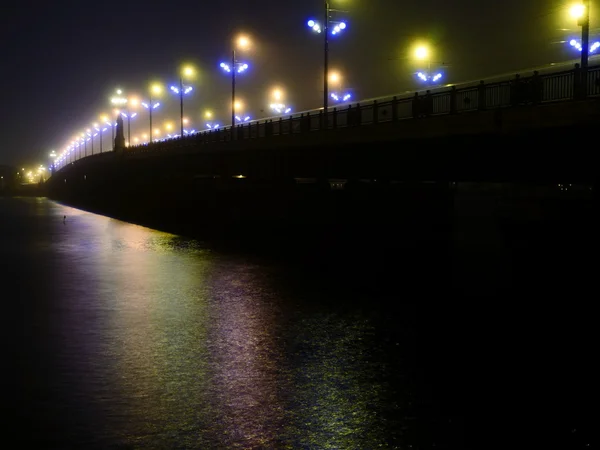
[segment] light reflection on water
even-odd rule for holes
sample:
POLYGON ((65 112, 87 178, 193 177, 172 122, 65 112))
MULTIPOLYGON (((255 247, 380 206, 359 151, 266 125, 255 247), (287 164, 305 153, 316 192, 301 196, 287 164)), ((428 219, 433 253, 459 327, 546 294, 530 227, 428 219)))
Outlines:
MULTIPOLYGON (((25 418, 46 441, 62 447, 69 444, 105 447, 115 445, 131 448, 285 448, 336 449, 394 448, 402 436, 386 415, 393 405, 384 355, 368 315, 353 311, 340 312, 328 307, 305 306, 298 293, 274 287, 270 279, 279 277, 282 269, 213 253, 193 241, 69 208, 46 200, 14 200, 0 205, 8 215, 25 224, 15 239, 30 243, 21 265, 32 264, 49 275, 36 280, 37 286, 18 287, 30 293, 43 308, 26 319, 33 329, 31 345, 23 347, 23 360, 44 359, 44 372, 28 366, 23 369, 36 382, 37 392, 28 396, 25 418)), ((33 432, 27 438, 41 438, 33 432)))

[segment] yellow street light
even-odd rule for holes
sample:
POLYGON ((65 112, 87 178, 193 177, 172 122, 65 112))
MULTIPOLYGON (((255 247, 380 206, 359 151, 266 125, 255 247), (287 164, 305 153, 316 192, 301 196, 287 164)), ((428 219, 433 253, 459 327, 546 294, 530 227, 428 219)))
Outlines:
POLYGON ((243 109, 244 105, 242 101, 238 100, 237 99, 234 103, 234 110, 237 111, 241 111, 243 109))
POLYGON ((171 122, 167 122, 165 125, 165 129, 168 131, 172 131, 174 127, 174 126, 171 122))
POLYGON ((431 70, 431 64, 433 51, 430 45, 426 43, 421 42, 416 44, 415 45, 412 50, 413 59, 417 61, 425 62, 427 66, 427 71, 430 72, 431 70))
POLYGON ((330 72, 329 77, 330 84, 331 83, 337 84, 341 82, 341 76, 339 72, 333 71, 335 72, 330 72))
POLYGON ((275 101, 281 101, 283 97, 283 93, 281 89, 277 88, 275 88, 272 93, 272 96, 275 101))
POLYGON ((130 97, 128 100, 128 105, 132 108, 137 108, 140 104, 140 100, 136 97, 130 97))
POLYGON ((194 67, 188 64, 182 67, 181 72, 182 77, 187 78, 185 79, 190 79, 194 77, 196 73, 196 71, 194 67))
POLYGON ((226 63, 221 63, 222 68, 231 74, 231 80, 232 90, 231 94, 232 98, 231 107, 231 126, 235 127, 236 95, 236 72, 241 72, 247 69, 249 65, 240 63, 236 60, 236 50, 247 50, 251 45, 251 41, 249 37, 245 35, 238 35, 237 38, 234 38, 232 44, 231 64, 229 67, 226 63))
POLYGON ((424 45, 420 45, 415 48, 414 53, 416 59, 421 60, 426 60, 428 59, 430 55, 430 51, 428 47, 424 45))
POLYGON ((582 4, 575 4, 570 7, 569 12, 569 13, 573 18, 578 19, 582 18, 584 16, 586 9, 584 5, 582 4))
POLYGON ((238 37, 236 41, 236 45, 238 49, 247 49, 251 46, 251 42, 248 36, 244 35, 242 35, 238 37))
POLYGON ((152 83, 154 84, 151 84, 149 90, 152 95, 159 95, 162 93, 163 89, 163 88, 160 84, 156 83, 152 83))

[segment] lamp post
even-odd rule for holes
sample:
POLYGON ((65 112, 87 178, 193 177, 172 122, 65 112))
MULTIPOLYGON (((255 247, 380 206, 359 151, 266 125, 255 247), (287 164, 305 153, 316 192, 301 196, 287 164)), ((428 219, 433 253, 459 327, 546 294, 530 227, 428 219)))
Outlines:
POLYGON ((100 153, 104 152, 103 151, 103 135, 102 133, 108 129, 106 128, 102 128, 102 126, 96 123, 94 125, 95 130, 98 132, 99 136, 100 149, 100 153))
POLYGON ((279 88, 274 88, 271 94, 271 102, 269 106, 275 113, 280 114, 286 114, 290 113, 292 109, 284 103, 283 104, 284 99, 284 95, 283 91, 279 88))
MULTIPOLYGON (((194 76, 195 70, 190 66, 185 66, 181 71, 179 82, 179 87, 171 86, 170 88, 174 93, 179 95, 180 101, 180 128, 181 132, 180 136, 183 137, 184 132, 183 115, 184 111, 183 106, 183 96, 189 93, 194 89, 190 86, 183 85, 183 78, 185 77, 189 79, 194 76)), ((152 140, 152 133, 151 138, 152 140)))
POLYGON ((323 101, 324 115, 325 125, 327 122, 328 103, 329 95, 329 82, 328 78, 329 70, 329 29, 330 11, 329 2, 325 0, 324 4, 325 8, 324 27, 324 92, 323 101))
POLYGON ((327 113, 329 100, 329 35, 337 35, 343 32, 347 27, 346 22, 332 21, 330 17, 331 12, 336 10, 330 8, 329 1, 325 0, 324 3, 324 19, 322 25, 319 21, 311 19, 307 23, 308 27, 318 34, 323 33, 324 55, 324 71, 323 75, 324 81, 323 104, 324 112, 327 113), (333 28, 330 26, 333 24, 333 28))
MULTIPOLYGON (((244 50, 250 47, 250 41, 248 37, 244 36, 240 36, 233 42, 230 65, 223 62, 219 65, 224 71, 231 74, 231 84, 232 88, 231 105, 231 123, 232 131, 236 121, 235 116, 236 88, 236 73, 244 73, 249 67, 247 63, 238 62, 236 58, 236 49, 244 50)), ((233 136, 233 130, 232 132, 232 138, 233 136)))
POLYGON ((143 107, 147 109, 149 113, 149 120, 150 138, 150 142, 152 142, 153 128, 152 115, 152 111, 160 106, 160 102, 154 102, 152 95, 159 95, 162 91, 162 87, 157 84, 153 84, 149 90, 149 101, 141 103, 143 107))
MULTIPOLYGON (((115 135, 114 137, 116 124, 112 118, 110 122, 109 119, 108 115, 104 114, 100 116, 100 120, 110 127, 111 127, 111 149, 114 144, 114 143, 115 135)), ((106 130, 105 128, 103 131, 106 130)))
POLYGON ((573 5, 570 10, 570 13, 572 17, 577 19, 577 24, 582 27, 581 34, 581 70, 587 70, 590 50, 589 39, 590 13, 590 0, 581 0, 580 4, 573 5))
POLYGON ((86 131, 87 135, 91 141, 91 155, 95 154, 94 153, 93 144, 93 139, 92 130, 88 128, 86 131))
POLYGON ((574 5, 570 8, 570 13, 572 17, 577 19, 577 23, 581 28, 581 58, 580 62, 581 74, 580 83, 581 89, 580 96, 584 98, 587 94, 587 75, 590 49, 589 40, 590 12, 589 14, 590 6, 590 0, 581 0, 581 3, 574 5))
POLYGON ((335 103, 341 103, 349 101, 353 97, 349 92, 345 91, 343 84, 343 77, 338 71, 334 71, 329 74, 329 86, 335 89, 329 96, 335 103))
POLYGON ((128 112, 128 113, 121 112, 122 117, 126 118, 127 120, 128 127, 128 131, 127 146, 130 146, 131 130, 131 126, 130 128, 131 123, 131 119, 136 117, 138 113, 132 113, 128 112))
MULTIPOLYGON (((419 44, 414 49, 414 57, 417 61, 421 61, 425 63, 427 68, 426 70, 421 70, 416 72, 417 77, 421 82, 429 84, 435 84, 439 82, 443 77, 443 72, 432 73, 432 51, 429 45, 423 44, 419 44)), ((435 63, 439 65, 441 63, 437 62, 435 63)))

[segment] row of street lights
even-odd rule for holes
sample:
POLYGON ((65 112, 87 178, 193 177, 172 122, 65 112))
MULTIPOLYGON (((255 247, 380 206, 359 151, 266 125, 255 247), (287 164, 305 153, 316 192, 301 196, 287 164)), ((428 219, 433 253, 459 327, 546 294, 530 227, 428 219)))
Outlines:
MULTIPOLYGON (((343 13, 330 7, 329 0, 323 0, 323 20, 310 19, 306 23, 312 31, 323 36, 323 84, 323 109, 327 112, 331 99, 335 102, 348 102, 351 98, 351 93, 342 91, 341 78, 338 73, 330 73, 329 64, 329 46, 331 37, 340 35, 348 29, 347 23, 343 21, 333 20, 331 16, 332 12, 343 13), (330 92, 330 87, 334 83, 340 88, 340 92, 330 92)), ((236 98, 236 78, 249 69, 249 63, 237 59, 238 53, 249 49, 252 45, 248 36, 240 36, 232 41, 231 62, 220 62, 220 69, 231 76, 231 126, 250 120, 250 116, 243 113, 242 103, 236 98)), ((590 0, 584 0, 570 9, 570 13, 581 27, 581 42, 573 39, 568 43, 581 53, 581 68, 587 70, 589 55, 600 49, 600 42, 589 43, 590 7, 590 0)), ((427 70, 420 70, 415 73, 417 80, 430 84, 438 84, 443 77, 442 72, 432 72, 432 51, 428 45, 419 45, 414 50, 413 59, 423 62, 427 66, 427 70)), ((71 149, 76 147, 81 151, 82 145, 87 156, 87 142, 91 143, 92 153, 95 136, 100 136, 100 151, 102 151, 102 133, 107 130, 104 124, 111 127, 114 141, 114 121, 110 121, 105 114, 102 118, 103 125, 94 124, 93 129, 87 129, 71 142, 71 149)), ((180 137, 191 132, 184 129, 184 96, 193 92, 193 86, 183 83, 194 77, 194 68, 187 66, 181 70, 178 85, 170 86, 171 91, 180 97, 180 137)), ((128 120, 128 142, 131 143, 131 120, 138 114, 132 111, 133 103, 124 97, 121 90, 110 100, 121 115, 128 120)), ((162 93, 162 87, 155 84, 150 87, 148 101, 142 101, 141 105, 149 111, 149 138, 151 142, 154 135, 152 112, 161 105, 154 99, 162 93)), ((275 114, 288 114, 292 108, 284 103, 282 90, 277 89, 272 92, 272 101, 269 106, 275 114)), ((211 117, 206 116, 208 129, 220 128, 220 124, 213 122, 211 117)))
MULTIPOLYGON (((236 51, 249 49, 250 41, 248 37, 242 36, 234 40, 232 47, 231 64, 221 63, 220 67, 226 72, 231 74, 231 85, 232 89, 231 102, 231 127, 235 126, 236 122, 245 122, 251 119, 249 115, 237 115, 235 111, 239 109, 240 103, 236 99, 236 74, 241 74, 249 68, 249 64, 237 60, 236 51)), ((325 110, 328 110, 329 92, 329 65, 328 61, 329 45, 329 33, 336 36, 347 28, 346 22, 335 22, 330 20, 331 9, 328 0, 324 2, 325 17, 322 25, 312 20, 308 22, 313 31, 324 34, 324 92, 323 101, 325 110), (330 32, 330 23, 334 25, 330 32)), ((179 79, 179 86, 171 86, 170 89, 180 97, 180 137, 185 134, 183 119, 184 111, 182 98, 193 90, 192 86, 184 85, 183 81, 184 77, 190 77, 194 74, 192 67, 185 67, 179 79)), ((117 95, 110 100, 117 107, 120 114, 128 120, 128 142, 131 143, 130 122, 137 114, 130 110, 122 111, 127 106, 127 99, 122 96, 122 91, 118 90, 117 95)), ((270 104, 270 109, 279 114, 291 113, 291 107, 281 102, 281 92, 274 92, 273 98, 274 102, 270 104)), ((159 102, 154 103, 151 96, 149 101, 140 103, 149 111, 150 131, 150 141, 153 137, 152 116, 152 111, 160 106, 159 102)), ((346 101, 350 99, 350 94, 342 94, 332 93, 331 97, 336 101, 346 101)), ((211 129, 218 128, 220 124, 206 124, 211 129)), ((158 87, 152 87, 151 93, 158 94, 158 87)), ((114 125, 110 123, 113 130, 113 141, 114 139, 114 125)), ((95 135, 90 137, 93 147, 93 139, 95 135)), ((76 145, 72 142, 71 150, 76 145)), ((86 139, 84 145, 88 144, 86 139)))

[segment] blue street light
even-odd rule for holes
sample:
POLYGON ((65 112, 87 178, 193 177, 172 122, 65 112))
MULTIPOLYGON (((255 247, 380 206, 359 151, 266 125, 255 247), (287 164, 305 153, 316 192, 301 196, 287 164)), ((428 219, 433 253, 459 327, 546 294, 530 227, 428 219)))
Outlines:
POLYGON ((121 112, 121 115, 128 120, 128 146, 130 146, 130 125, 131 119, 136 117, 137 115, 137 113, 132 113, 126 114, 128 113, 121 112))
MULTIPOLYGON (((192 86, 184 85, 183 82, 183 76, 190 77, 194 75, 194 69, 188 66, 182 69, 182 74, 179 79, 179 86, 170 86, 171 91, 178 95, 180 99, 180 135, 183 136, 184 125, 183 122, 183 101, 184 95, 191 93, 193 89, 192 86)), ((150 140, 153 138, 150 136, 150 140)))
MULTIPOLYGON (((242 73, 249 69, 249 65, 246 63, 238 63, 237 66, 237 73, 242 73)), ((223 62, 219 65, 225 72, 230 73, 231 73, 232 69, 230 65, 223 62)))
POLYGON ((270 105, 270 107, 275 113, 280 114, 287 114, 291 112, 292 108, 285 105, 286 104, 280 103, 274 103, 270 105))
POLYGON ((206 124, 207 128, 208 129, 215 130, 219 128, 220 128, 220 124, 216 123, 217 124, 212 124, 208 123, 206 124))
POLYGON ((151 98, 148 103, 144 102, 141 103, 143 107, 147 109, 149 112, 149 118, 150 130, 149 141, 152 142, 153 137, 152 112, 153 110, 158 108, 161 104, 158 102, 153 103, 151 98))
POLYGON ((249 65, 246 63, 238 62, 236 59, 236 53, 235 48, 232 52, 232 59, 230 64, 223 62, 220 63, 220 68, 225 72, 231 74, 232 92, 232 128, 235 123, 235 101, 236 79, 236 73, 241 74, 249 69, 249 65))
MULTIPOLYGON (((582 44, 577 40, 573 39, 569 41, 569 45, 574 48, 580 52, 582 51, 582 44)), ((597 41, 590 45, 589 52, 590 54, 593 53, 600 48, 600 41, 597 41)))
POLYGON ((307 26, 314 32, 318 34, 323 34, 324 42, 324 81, 323 104, 324 111, 326 114, 328 110, 329 94, 329 88, 328 84, 329 72, 329 35, 336 36, 348 28, 346 22, 340 21, 334 21, 330 20, 330 11, 329 0, 325 0, 324 5, 324 18, 323 23, 314 19, 307 20, 307 26))
MULTIPOLYGON (((183 89, 183 94, 187 94, 193 90, 194 89, 190 86, 184 86, 183 89)), ((180 94, 180 88, 179 88, 175 86, 171 86, 170 89, 176 94, 180 94)))
MULTIPOLYGON (((334 24, 330 31, 331 35, 336 35, 347 29, 347 24, 344 22, 337 22, 329 21, 328 20, 329 24, 334 24)), ((318 21, 312 19, 307 21, 307 26, 315 32, 321 34, 323 30, 322 24, 318 21)))
MULTIPOLYGON (((115 132, 115 128, 117 125, 117 123, 112 121, 110 122, 106 121, 105 124, 111 127, 111 142, 112 142, 111 146, 114 147, 114 143, 115 135, 114 130, 115 132)), ((114 151, 114 148, 113 149, 114 151)))
POLYGON ((108 129, 106 128, 101 128, 101 126, 95 126, 94 128, 98 133, 100 137, 99 136, 100 144, 100 153, 104 152, 103 151, 103 137, 102 133, 108 129))
POLYGON ((417 72, 416 77, 421 81, 425 83, 436 83, 442 79, 443 75, 442 73, 433 74, 429 74, 425 72, 417 72))
POLYGON ((247 122, 247 121, 251 120, 251 118, 250 116, 246 116, 242 117, 236 115, 235 118, 235 120, 239 123, 247 122))
POLYGON ((350 100, 352 96, 350 93, 340 94, 335 93, 331 93, 330 97, 336 102, 346 102, 350 100))

